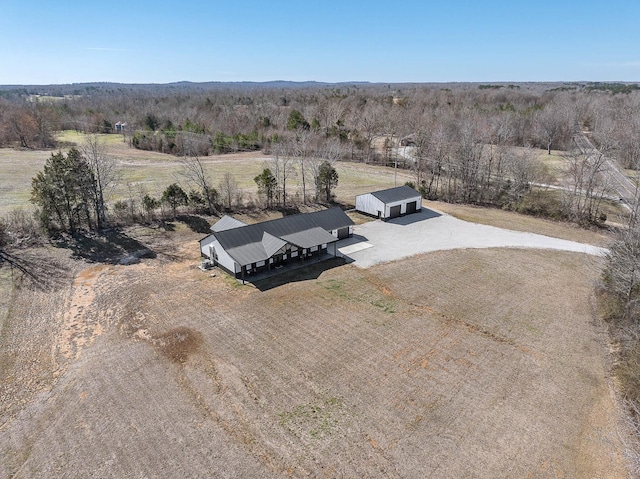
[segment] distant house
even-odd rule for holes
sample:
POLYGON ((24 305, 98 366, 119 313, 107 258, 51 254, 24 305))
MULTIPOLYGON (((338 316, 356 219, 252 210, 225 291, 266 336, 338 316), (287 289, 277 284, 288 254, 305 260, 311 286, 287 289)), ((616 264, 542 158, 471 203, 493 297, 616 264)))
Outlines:
POLYGON ((126 122, 122 122, 118 121, 114 126, 115 132, 117 133, 121 133, 125 131, 127 124, 126 122))
POLYGON ((415 139, 414 135, 409 135, 405 137, 400 139, 400 146, 415 146, 415 139))
POLYGON ((404 185, 399 187, 392 188, 364 194, 356 196, 356 210, 363 213, 382 219, 388 219, 398 217, 402 215, 414 213, 421 210, 421 203, 422 199, 420 193, 408 186, 404 185))
POLYGON ((212 264, 220 267, 236 277, 244 280, 247 275, 275 270, 288 263, 295 261, 304 261, 312 256, 318 258, 336 256, 335 242, 353 234, 353 222, 339 207, 316 212, 289 216, 274 220, 248 225, 229 216, 224 216, 211 227, 212 234, 200 240, 201 255, 212 264), (333 243, 332 252, 329 247, 333 243))

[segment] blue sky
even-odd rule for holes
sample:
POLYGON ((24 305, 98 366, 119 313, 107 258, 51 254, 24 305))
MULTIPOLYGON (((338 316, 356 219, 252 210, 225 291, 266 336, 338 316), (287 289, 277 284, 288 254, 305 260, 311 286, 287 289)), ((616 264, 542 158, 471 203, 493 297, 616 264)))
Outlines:
POLYGON ((578 1, 571 0, 397 1, 247 1, 140 0, 104 2, 65 0, 0 0, 0 84, 42 84, 104 81, 130 83, 164 83, 176 81, 267 81, 274 80, 343 82, 348 81, 397 82, 598 81, 640 81, 640 0, 578 1))

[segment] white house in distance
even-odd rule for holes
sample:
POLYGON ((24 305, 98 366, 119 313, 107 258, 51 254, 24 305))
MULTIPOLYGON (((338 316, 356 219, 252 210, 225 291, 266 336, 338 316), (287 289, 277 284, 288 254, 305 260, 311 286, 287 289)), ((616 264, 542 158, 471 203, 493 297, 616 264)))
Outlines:
POLYGON ((368 193, 356 196, 356 210, 363 213, 382 219, 396 218, 402 215, 414 213, 421 210, 422 199, 420 193, 407 185, 368 193))
POLYGON ((229 216, 224 216, 211 227, 212 234, 200 240, 201 255, 211 263, 244 280, 247 275, 279 268, 283 265, 293 261, 303 261, 314 256, 320 260, 326 253, 336 257, 336 242, 353 234, 353 222, 339 207, 325 210, 289 216, 274 220, 248 225, 229 216), (332 252, 328 247, 333 243, 332 252))

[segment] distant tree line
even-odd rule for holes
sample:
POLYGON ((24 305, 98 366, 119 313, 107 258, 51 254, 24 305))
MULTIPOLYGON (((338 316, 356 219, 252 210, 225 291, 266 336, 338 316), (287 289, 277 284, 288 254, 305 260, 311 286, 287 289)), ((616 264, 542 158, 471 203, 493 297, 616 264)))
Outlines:
MULTIPOLYGON (((168 153, 191 161, 189 184, 197 190, 210 214, 214 209, 212 179, 198 177, 198 159, 212 154, 260 150, 274 158, 269 168, 278 185, 272 190, 260 189, 264 204, 286 207, 288 202, 328 201, 317 180, 321 162, 342 160, 392 166, 414 171, 412 183, 426 198, 494 206, 585 223, 598 223, 603 220, 602 205, 607 195, 604 158, 587 158, 575 149, 574 137, 584 131, 607 155, 614 156, 627 168, 637 169, 640 162, 640 92, 630 84, 617 89, 616 84, 519 85, 484 84, 455 86, 433 85, 349 85, 288 88, 178 87, 123 87, 93 85, 67 96, 34 98, 30 89, 12 89, 0 96, 0 145, 24 148, 55 148, 54 130, 71 129, 94 133, 113 132, 116 122, 127 123, 120 132, 131 147, 168 153), (563 173, 563 193, 543 189, 550 176, 538 158, 540 150, 564 152, 566 169, 563 173), (297 200, 291 196, 293 178, 303 193, 297 200)), ((219 179, 216 199, 225 209, 239 203, 233 177, 219 179)), ((83 222, 104 223, 104 205, 100 218, 81 217, 83 222)), ((79 211, 63 216, 75 226, 79 211)))

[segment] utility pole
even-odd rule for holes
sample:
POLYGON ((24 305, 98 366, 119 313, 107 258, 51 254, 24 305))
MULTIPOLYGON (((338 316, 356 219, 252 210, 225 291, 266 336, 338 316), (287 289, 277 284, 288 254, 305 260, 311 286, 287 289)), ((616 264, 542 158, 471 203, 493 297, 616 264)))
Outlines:
MULTIPOLYGON (((394 166, 394 187, 398 186, 397 185, 397 173, 398 155, 398 150, 399 146, 397 146, 396 149, 395 159, 394 166)), ((393 141, 393 136, 392 139, 393 141)))

